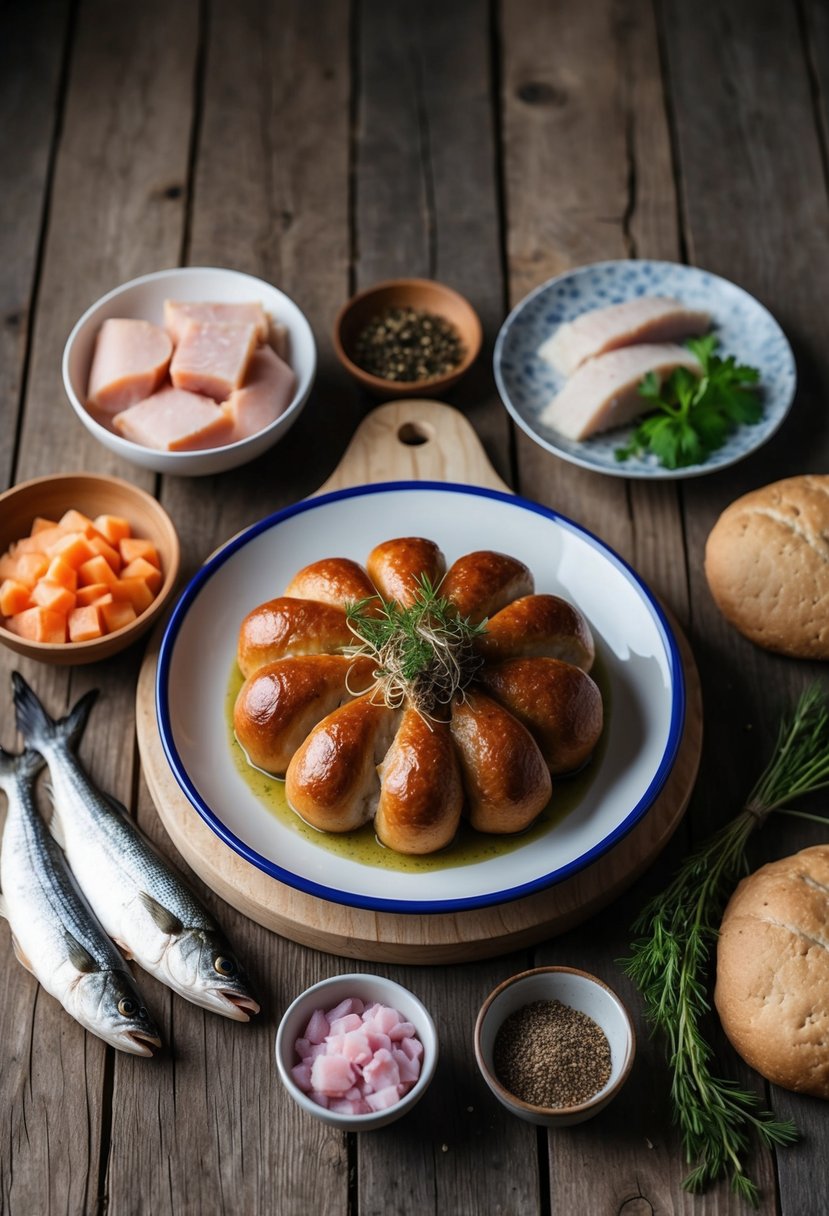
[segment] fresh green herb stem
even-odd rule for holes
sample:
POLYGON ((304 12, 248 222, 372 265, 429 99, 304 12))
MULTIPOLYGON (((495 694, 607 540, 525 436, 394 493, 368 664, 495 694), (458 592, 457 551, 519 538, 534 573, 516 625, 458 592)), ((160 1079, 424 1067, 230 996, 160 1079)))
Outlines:
POLYGON ((744 809, 687 858, 666 890, 647 904, 632 927, 637 937, 623 966, 643 995, 647 1021, 666 1039, 666 1054, 672 1074, 671 1101, 689 1164, 695 1165, 684 1184, 692 1192, 729 1173, 734 1191, 753 1204, 758 1202, 758 1187, 745 1173, 743 1160, 749 1149, 751 1131, 767 1146, 791 1144, 798 1132, 790 1121, 777 1121, 770 1112, 757 1110, 757 1095, 711 1073, 713 1052, 702 1031, 702 1021, 710 1009, 705 972, 726 898, 737 879, 747 871, 746 845, 753 831, 773 811, 826 822, 822 817, 790 810, 785 804, 802 795, 829 786, 829 714, 826 697, 817 687, 804 692, 791 718, 781 724, 773 756, 751 792, 744 809))

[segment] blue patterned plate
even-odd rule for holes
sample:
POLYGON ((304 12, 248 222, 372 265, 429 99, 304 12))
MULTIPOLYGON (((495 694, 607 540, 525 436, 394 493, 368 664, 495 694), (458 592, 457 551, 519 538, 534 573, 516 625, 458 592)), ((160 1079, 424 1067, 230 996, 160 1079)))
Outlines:
POLYGON ((513 418, 536 442, 562 459, 599 472, 621 477, 667 479, 697 476, 716 471, 745 457, 768 440, 781 425, 791 405, 797 381, 793 352, 782 330, 767 309, 740 287, 707 271, 671 262, 627 260, 597 263, 578 268, 543 283, 515 307, 500 329, 494 352, 494 372, 500 396, 513 418), (643 295, 665 295, 710 312, 720 343, 720 351, 760 370, 764 412, 759 424, 739 426, 726 443, 703 463, 674 470, 664 468, 652 456, 617 462, 614 451, 630 437, 633 427, 620 428, 581 442, 568 439, 540 421, 541 412, 565 381, 537 352, 558 325, 587 311, 643 295))

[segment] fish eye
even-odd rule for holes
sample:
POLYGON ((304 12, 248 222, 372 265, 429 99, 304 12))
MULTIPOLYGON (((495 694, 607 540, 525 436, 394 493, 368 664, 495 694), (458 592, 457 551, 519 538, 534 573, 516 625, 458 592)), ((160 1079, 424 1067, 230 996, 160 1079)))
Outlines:
POLYGON ((227 977, 233 976, 237 972, 237 967, 234 960, 225 956, 218 955, 214 961, 214 969, 221 975, 227 977))
POLYGON ((133 1017, 139 1012, 139 1006, 136 1001, 128 997, 123 997, 118 1004, 118 1009, 121 1014, 126 1017, 133 1017))

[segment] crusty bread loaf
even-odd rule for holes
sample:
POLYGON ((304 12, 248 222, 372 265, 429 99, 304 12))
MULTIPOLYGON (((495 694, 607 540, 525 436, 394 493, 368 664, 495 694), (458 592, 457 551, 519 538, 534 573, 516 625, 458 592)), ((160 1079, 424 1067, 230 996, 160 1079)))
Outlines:
POLYGON ((713 597, 726 618, 757 645, 792 656, 817 659, 829 659, 829 475, 801 475, 767 485, 736 500, 722 513, 707 540, 704 568, 713 597))
POLYGON ((829 1099, 829 845, 819 845, 765 866, 739 884, 725 911, 718 944, 715 1001, 726 1034, 745 1061, 772 1082, 789 1089, 829 1099))

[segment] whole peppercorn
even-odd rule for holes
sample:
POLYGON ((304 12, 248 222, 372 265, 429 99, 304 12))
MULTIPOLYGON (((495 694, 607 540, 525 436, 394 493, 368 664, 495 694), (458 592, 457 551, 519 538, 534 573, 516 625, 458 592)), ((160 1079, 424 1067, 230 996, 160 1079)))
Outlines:
POLYGON ((411 307, 389 307, 371 319, 358 336, 354 348, 354 361, 367 373, 390 381, 413 382, 430 380, 451 372, 462 362, 465 351, 457 330, 443 317, 411 307))

